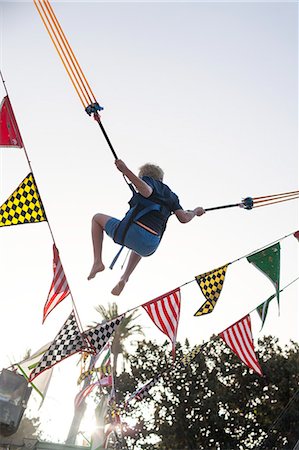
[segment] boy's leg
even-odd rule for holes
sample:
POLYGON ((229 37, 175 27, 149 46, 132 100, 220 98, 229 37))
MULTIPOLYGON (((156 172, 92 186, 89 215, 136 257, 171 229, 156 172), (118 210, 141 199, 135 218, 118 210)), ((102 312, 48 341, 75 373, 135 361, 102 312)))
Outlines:
POLYGON ((94 260, 92 268, 87 280, 94 278, 97 273, 103 271, 105 267, 102 261, 102 252, 103 234, 106 223, 111 219, 111 217, 100 213, 94 216, 92 220, 92 239, 94 256, 94 260))
POLYGON ((122 291, 130 276, 134 270, 141 259, 142 257, 138 254, 136 253, 132 250, 130 254, 129 260, 125 270, 120 280, 117 284, 112 290, 111 293, 116 296, 120 295, 122 291))

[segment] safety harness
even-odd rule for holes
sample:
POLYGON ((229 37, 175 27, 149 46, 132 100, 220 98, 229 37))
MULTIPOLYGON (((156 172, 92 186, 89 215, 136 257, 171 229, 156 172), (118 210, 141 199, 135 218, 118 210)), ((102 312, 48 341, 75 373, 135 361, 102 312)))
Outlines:
POLYGON ((154 211, 159 211, 165 220, 165 225, 160 236, 160 240, 161 239, 165 230, 167 220, 171 214, 168 208, 158 199, 154 201, 144 197, 140 194, 135 191, 134 187, 130 183, 130 187, 133 193, 133 195, 129 202, 130 208, 123 219, 121 220, 116 229, 113 237, 113 241, 118 244, 122 246, 110 265, 110 269, 112 269, 124 247, 125 247, 124 242, 130 226, 138 221, 147 214, 154 211))

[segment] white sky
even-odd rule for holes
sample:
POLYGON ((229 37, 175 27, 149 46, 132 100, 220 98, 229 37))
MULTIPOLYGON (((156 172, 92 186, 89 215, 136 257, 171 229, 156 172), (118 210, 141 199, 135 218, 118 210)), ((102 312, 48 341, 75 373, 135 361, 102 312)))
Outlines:
MULTIPOLYGON (((135 171, 145 162, 156 162, 165 170, 165 182, 179 195, 183 208, 206 207, 239 202, 241 198, 298 190, 297 111, 297 70, 298 48, 297 4, 293 3, 152 3, 52 2, 55 12, 81 66, 100 104, 104 106, 102 121, 118 155, 135 171)), ((126 212, 130 193, 119 172, 115 169, 112 155, 97 125, 84 111, 32 2, 2 2, 0 6, 0 24, 1 34, 0 65, 67 278, 82 322, 85 327, 99 318, 93 307, 117 300, 121 312, 150 300, 192 279, 197 275, 234 260, 298 229, 298 203, 294 201, 248 211, 237 208, 207 214, 183 226, 172 217, 161 245, 155 255, 142 261, 120 298, 113 297, 110 292, 120 276, 120 263, 88 282, 87 278, 92 262, 90 221, 94 213, 103 212, 120 218, 126 212)), ((13 361, 21 359, 27 348, 35 350, 55 337, 71 310, 71 301, 67 299, 41 324, 42 312, 52 279, 52 239, 46 223, 1 228, 0 237, 1 259, 1 289, 0 366, 6 367, 13 361)), ((246 314, 274 292, 272 284, 245 259, 229 267, 221 297, 213 314, 197 318, 192 315, 205 300, 195 282, 183 288, 178 340, 188 339, 195 344, 222 330, 246 314)), ((68 430, 79 371, 76 356, 56 366, 52 390, 41 411, 45 427, 56 438, 64 439, 68 430)), ((263 333, 278 336, 283 343, 298 339, 298 285, 294 284, 282 294, 280 317, 274 302, 263 333)), ((1 149, 0 203, 4 202, 29 172, 24 152, 17 149, 1 149)), ((298 276, 298 243, 292 236, 281 242, 281 288, 298 276)), ((143 311, 139 321, 145 328, 146 338, 163 342, 164 338, 143 311)), ((104 244, 104 259, 107 268, 119 247, 106 237, 104 244)), ((261 337, 259 320, 255 312, 252 316, 254 339, 261 337)), ((6 93, 1 85, 2 98, 6 93)))

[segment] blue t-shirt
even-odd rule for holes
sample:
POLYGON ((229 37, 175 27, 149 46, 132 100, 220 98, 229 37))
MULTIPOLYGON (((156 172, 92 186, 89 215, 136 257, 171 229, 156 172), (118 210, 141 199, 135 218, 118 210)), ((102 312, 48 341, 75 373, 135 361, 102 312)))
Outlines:
POLYGON ((162 211, 152 211, 147 214, 140 219, 140 222, 155 231, 160 235, 164 232, 168 218, 175 210, 183 209, 179 202, 179 198, 167 185, 160 181, 156 180, 151 177, 147 176, 143 176, 142 180, 152 187, 153 191, 151 195, 147 198, 150 200, 163 206, 162 211))

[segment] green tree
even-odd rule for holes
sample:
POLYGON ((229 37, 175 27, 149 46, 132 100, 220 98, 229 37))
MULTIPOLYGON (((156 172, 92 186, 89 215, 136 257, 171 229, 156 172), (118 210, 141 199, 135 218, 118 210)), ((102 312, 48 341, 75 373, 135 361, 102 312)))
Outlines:
POLYGON ((160 347, 153 343, 144 341, 139 343, 136 353, 130 357, 131 373, 122 373, 118 379, 119 394, 122 401, 139 386, 145 383, 158 373, 166 372, 152 389, 148 398, 140 402, 132 403, 132 409, 123 413, 136 420, 136 425, 133 436, 127 437, 130 449, 138 446, 144 450, 156 449, 163 450, 222 449, 259 449, 269 450, 292 449, 298 440, 298 426, 299 419, 298 396, 299 372, 299 346, 294 342, 282 349, 274 337, 264 337, 257 345, 257 354, 264 376, 260 377, 247 368, 227 347, 221 339, 215 338, 202 347, 200 351, 190 364, 182 366, 179 362, 184 354, 191 350, 188 341, 182 346, 177 344, 177 362, 173 366, 170 353, 166 351, 166 344, 160 347), (153 438, 157 441, 154 445, 153 438))

